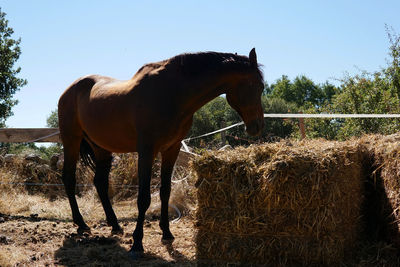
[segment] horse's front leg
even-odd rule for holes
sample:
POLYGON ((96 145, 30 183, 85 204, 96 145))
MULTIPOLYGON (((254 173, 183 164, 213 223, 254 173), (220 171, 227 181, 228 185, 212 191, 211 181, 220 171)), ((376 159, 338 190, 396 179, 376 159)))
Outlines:
POLYGON ((160 227, 163 233, 162 238, 162 242, 166 242, 168 243, 173 241, 174 237, 170 231, 169 224, 168 207, 169 209, 169 201, 171 189, 171 177, 173 170, 174 165, 180 150, 181 143, 179 142, 173 146, 166 151, 162 152, 162 157, 161 180, 160 196, 161 200, 161 210, 160 227))
POLYGON ((137 204, 139 213, 135 230, 134 229, 133 236, 134 242, 130 252, 132 257, 135 258, 139 257, 142 252, 144 251, 142 242, 143 236, 143 225, 145 217, 145 213, 150 205, 151 200, 150 189, 151 171, 155 153, 151 147, 144 147, 138 151, 139 156, 138 161, 139 186, 139 190, 137 204))

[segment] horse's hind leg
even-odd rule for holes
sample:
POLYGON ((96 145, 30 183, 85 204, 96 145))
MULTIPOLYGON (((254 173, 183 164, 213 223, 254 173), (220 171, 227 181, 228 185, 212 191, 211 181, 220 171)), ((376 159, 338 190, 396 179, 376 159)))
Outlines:
POLYGON ((123 229, 119 226, 118 221, 113 209, 108 195, 109 179, 109 173, 111 168, 112 158, 111 152, 98 148, 94 149, 96 165, 94 183, 100 199, 105 212, 108 225, 112 226, 112 234, 123 234, 123 229))
POLYGON ((76 225, 78 225, 78 233, 81 234, 85 232, 90 232, 90 228, 85 223, 79 210, 75 195, 76 177, 76 164, 79 157, 79 153, 81 138, 75 137, 77 138, 71 138, 67 141, 63 139, 64 147, 64 163, 62 176, 62 180, 64 184, 67 196, 68 197, 72 213, 73 220, 76 225))

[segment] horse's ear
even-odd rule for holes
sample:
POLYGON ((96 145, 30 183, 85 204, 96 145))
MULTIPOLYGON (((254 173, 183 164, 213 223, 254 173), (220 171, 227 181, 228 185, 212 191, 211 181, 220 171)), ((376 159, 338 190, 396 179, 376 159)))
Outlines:
POLYGON ((251 67, 256 68, 258 66, 257 63, 257 56, 255 50, 255 48, 254 48, 250 51, 249 56, 249 58, 251 67))

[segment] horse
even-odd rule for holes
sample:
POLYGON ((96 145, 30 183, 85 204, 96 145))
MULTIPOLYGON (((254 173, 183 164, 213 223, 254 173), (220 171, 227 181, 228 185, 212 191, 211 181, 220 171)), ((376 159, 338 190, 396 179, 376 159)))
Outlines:
POLYGON ((261 97, 264 86, 262 72, 258 63, 254 47, 248 57, 230 53, 206 52, 181 54, 162 61, 143 65, 130 80, 121 81, 106 76, 92 75, 81 77, 70 85, 61 96, 58 103, 59 130, 64 149, 64 164, 62 172, 62 179, 71 208, 73 221, 78 227, 78 233, 91 232, 79 210, 75 196, 76 166, 79 156, 85 162, 93 167, 95 172, 93 181, 103 207, 108 225, 112 227, 112 234, 121 234, 123 231, 119 224, 108 196, 108 182, 113 152, 120 153, 138 152, 138 170, 139 188, 137 202, 139 212, 135 229, 133 233, 133 244, 130 250, 133 256, 145 252, 142 243, 145 214, 151 202, 150 187, 152 165, 157 153, 161 152, 161 185, 160 189, 161 207, 161 215, 159 225, 162 231, 162 242, 172 242, 174 237, 169 228, 168 205, 171 188, 171 174, 181 146, 181 142, 186 136, 192 124, 194 113, 205 104, 223 93, 231 107, 238 112, 245 124, 248 135, 259 135, 263 127, 263 112, 261 104, 261 97))

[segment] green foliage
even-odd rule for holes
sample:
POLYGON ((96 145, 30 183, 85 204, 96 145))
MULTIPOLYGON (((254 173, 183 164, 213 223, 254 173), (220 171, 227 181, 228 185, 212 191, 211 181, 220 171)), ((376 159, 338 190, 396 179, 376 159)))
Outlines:
MULTIPOLYGON (((293 82, 285 75, 284 75, 264 91, 267 92, 266 97, 273 99, 279 99, 293 106, 287 108, 291 113, 302 112, 307 114, 310 113, 334 113, 330 110, 333 97, 341 90, 328 82, 321 84, 316 84, 310 79, 304 75, 296 77, 293 82)), ((304 119, 305 124, 307 129, 306 133, 308 137, 322 137, 328 139, 332 139, 336 138, 336 133, 341 124, 336 121, 334 121, 327 119, 304 119)), ((269 131, 283 138, 290 136, 300 138, 298 123, 298 120, 292 119, 290 122, 291 133, 286 133, 290 129, 286 127, 285 134, 277 134, 279 127, 269 131)), ((266 113, 285 113, 276 108, 271 110, 266 109, 266 113)), ((268 123, 266 119, 266 127, 268 127, 268 123)), ((275 119, 275 121, 279 121, 282 119, 275 119)))
POLYGON ((277 98, 281 98, 287 102, 296 104, 298 108, 299 107, 319 107, 322 105, 331 101, 333 95, 336 93, 337 89, 332 85, 327 82, 323 85, 319 85, 315 84, 312 80, 303 75, 295 78, 292 83, 287 76, 283 75, 280 79, 278 79, 275 83, 271 85, 269 89, 265 90, 269 96, 277 98))
POLYGON ((61 152, 61 151, 60 147, 56 145, 52 145, 48 147, 42 146, 38 147, 35 143, 7 143, 0 147, 0 154, 4 155, 5 154, 10 154, 23 155, 34 154, 39 156, 43 159, 48 160, 55 154, 57 154, 61 152))
POLYGON ((392 87, 392 90, 396 92, 399 97, 400 95, 400 35, 395 32, 394 29, 386 25, 386 30, 388 37, 390 43, 389 52, 390 59, 389 66, 385 69, 383 71, 389 82, 391 87, 392 87))
MULTIPOLYGON (((46 148, 43 147, 43 153, 44 153, 50 157, 55 154, 58 154, 62 152, 62 145, 58 143, 57 144, 53 144, 46 148)), ((53 111, 52 111, 48 117, 47 118, 47 127, 54 128, 58 128, 58 111, 57 109, 53 111)))
MULTIPOLYGON (((352 77, 346 77, 342 82, 342 92, 336 96, 333 102, 333 109, 338 113, 342 113, 369 114, 373 113, 380 114, 400 113, 400 99, 395 87, 391 86, 389 78, 383 72, 377 72, 371 75, 366 73, 352 77)), ((399 119, 370 118, 360 119, 356 119, 347 119, 343 122, 341 127, 338 131, 338 139, 345 139, 351 136, 359 136, 366 133, 372 133, 391 134, 399 130, 399 119)))
MULTIPOLYGON (((230 108, 226 101, 223 97, 219 96, 212 101, 208 103, 196 112, 193 117, 193 123, 187 137, 193 137, 197 136, 225 127, 227 123, 227 114, 230 108)), ((204 147, 207 142, 208 147, 219 145, 223 142, 223 137, 219 134, 205 137, 200 139, 195 139, 190 141, 190 145, 196 147, 200 146, 204 147)))
POLYGON ((5 19, 6 14, 0 9, 0 127, 4 127, 6 119, 13 114, 11 110, 18 102, 17 100, 13 99, 13 95, 22 87, 27 84, 27 80, 16 77, 21 70, 21 67, 13 67, 19 58, 21 51, 19 45, 21 40, 19 39, 15 40, 11 37, 14 32, 12 28, 8 26, 8 20, 5 19))
POLYGON ((57 109, 53 111, 52 111, 48 117, 47 118, 47 127, 53 128, 57 128, 59 127, 58 120, 58 109, 57 109))
POLYGON ((53 144, 48 147, 42 146, 41 146, 36 149, 42 157, 43 158, 49 160, 53 155, 62 153, 62 148, 61 144, 53 144))
POLYGON ((34 143, 8 143, 8 144, 2 147, 1 150, 2 153, 0 154, 29 154, 34 152, 37 148, 34 143))
MULTIPOLYGON (((343 119, 319 118, 311 118, 309 119, 304 119, 304 123, 306 128, 306 133, 307 137, 312 138, 323 138, 329 140, 336 140, 338 132, 341 128, 344 121, 343 119)), ((311 108, 304 110, 304 114, 317 114, 322 113, 331 114, 336 113, 331 109, 331 105, 326 105, 319 109, 311 108)))
MULTIPOLYGON (((264 120, 265 124, 263 132, 261 137, 264 141, 268 142, 272 141, 277 138, 288 138, 298 130, 297 123, 299 122, 295 119, 268 118, 264 120)), ((264 113, 274 114, 272 113, 297 113, 298 109, 295 104, 287 102, 285 100, 278 98, 267 98, 265 96, 262 100, 264 113)))

